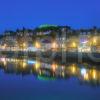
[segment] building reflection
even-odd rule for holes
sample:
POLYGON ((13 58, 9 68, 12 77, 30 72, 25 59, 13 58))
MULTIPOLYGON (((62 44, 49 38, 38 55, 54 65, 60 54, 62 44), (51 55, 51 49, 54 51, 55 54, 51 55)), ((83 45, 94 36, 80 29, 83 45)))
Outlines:
POLYGON ((33 75, 37 77, 38 79, 47 80, 64 79, 76 78, 78 79, 80 83, 84 84, 93 85, 91 86, 96 86, 100 85, 100 71, 97 66, 92 66, 88 64, 84 63, 85 64, 69 64, 63 65, 53 62, 52 64, 50 63, 44 63, 38 60, 21 59, 15 58, 6 58, 2 57, 1 59, 0 57, 0 69, 3 69, 5 73, 11 74, 22 75, 22 76, 29 75, 33 75))

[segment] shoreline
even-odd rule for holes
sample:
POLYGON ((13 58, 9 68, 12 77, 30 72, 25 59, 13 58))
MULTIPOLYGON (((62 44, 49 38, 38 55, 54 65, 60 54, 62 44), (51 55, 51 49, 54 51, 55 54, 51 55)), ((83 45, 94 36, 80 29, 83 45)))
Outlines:
MULTIPOLYGON (((63 64, 70 62, 80 63, 87 62, 91 63, 92 65, 92 63, 95 64, 100 64, 100 59, 99 61, 100 57, 100 53, 85 53, 71 52, 63 52, 65 55, 62 56, 62 52, 53 52, 55 55, 54 55, 52 60, 51 58, 51 61, 55 61, 60 62, 63 64), (64 58, 64 61, 62 61, 62 58, 64 58), (89 57, 91 56, 95 58, 93 58, 89 57), (98 61, 95 60, 98 58, 98 61), (64 62, 65 61, 67 62, 64 62)), ((41 58, 38 54, 38 52, 27 52, 19 51, 21 52, 9 51, 3 51, 0 53, 1 55, 2 56, 16 58, 25 58, 29 59, 40 58, 40 60, 44 60, 42 59, 43 57, 46 62, 45 58, 46 60, 46 57, 49 61, 52 54, 52 52, 45 52, 41 52, 42 57, 41 58)))

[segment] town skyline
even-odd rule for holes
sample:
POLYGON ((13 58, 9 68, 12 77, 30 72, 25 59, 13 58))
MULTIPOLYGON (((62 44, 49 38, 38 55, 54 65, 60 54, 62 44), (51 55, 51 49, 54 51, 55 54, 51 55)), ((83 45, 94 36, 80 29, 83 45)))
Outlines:
POLYGON ((95 29, 99 30, 100 28, 100 27, 96 26, 96 25, 86 28, 87 27, 78 28, 74 28, 71 26, 67 25, 63 25, 51 24, 41 24, 41 25, 30 28, 26 27, 23 26, 23 27, 12 29, 5 29, 4 31, 0 32, 0 35, 3 35, 7 32, 17 32, 19 29, 19 31, 24 30, 28 30, 33 31, 38 28, 38 29, 41 28, 48 27, 46 28, 54 26, 55 27, 68 27, 72 29, 73 30, 77 30, 75 31, 79 30, 77 31, 82 30, 90 30, 95 29))

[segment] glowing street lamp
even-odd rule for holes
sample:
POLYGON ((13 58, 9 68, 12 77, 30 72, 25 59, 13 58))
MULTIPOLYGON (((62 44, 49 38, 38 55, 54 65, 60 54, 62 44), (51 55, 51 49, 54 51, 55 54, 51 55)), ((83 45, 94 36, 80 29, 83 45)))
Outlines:
POLYGON ((53 69, 54 73, 57 68, 57 64, 54 63, 50 66, 52 66, 52 71, 53 69))
POLYGON ((53 49, 54 48, 56 48, 56 43, 54 41, 52 44, 53 49))
POLYGON ((36 41, 35 46, 36 48, 40 48, 41 47, 40 43, 36 41))
POLYGON ((22 46, 23 50, 25 50, 27 46, 26 43, 23 43, 22 46))
POLYGON ((23 68, 25 68, 27 64, 25 63, 27 62, 23 62, 22 65, 23 68))
POLYGON ((57 47, 57 43, 55 42, 52 43, 52 48, 56 49, 57 47))
POLYGON ((23 47, 26 47, 26 43, 23 43, 23 47))
POLYGON ((37 71, 39 69, 41 64, 40 63, 39 61, 36 61, 35 67, 37 71))
POLYGON ((93 70, 92 73, 93 79, 96 79, 97 77, 97 75, 96 70, 93 70))
POLYGON ((94 36, 93 40, 93 44, 96 45, 97 41, 97 40, 94 36))
POLYGON ((89 80, 89 76, 87 72, 84 76, 84 79, 88 81, 89 80))
POLYGON ((72 73, 75 74, 76 72, 76 66, 73 64, 71 68, 72 73))
POLYGON ((73 42, 72 45, 72 47, 76 47, 77 46, 75 42, 73 42))

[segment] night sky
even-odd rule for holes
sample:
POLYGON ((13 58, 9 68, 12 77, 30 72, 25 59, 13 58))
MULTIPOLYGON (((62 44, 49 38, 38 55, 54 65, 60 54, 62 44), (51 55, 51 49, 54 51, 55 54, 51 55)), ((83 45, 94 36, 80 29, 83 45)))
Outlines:
POLYGON ((100 27, 100 0, 0 0, 0 33, 1 33, 5 30, 10 30, 8 29, 14 30, 17 28, 22 28, 23 26, 27 28, 33 28, 38 26, 42 24, 48 24, 67 25, 71 26, 73 28, 89 28, 93 26, 95 26, 100 27))

